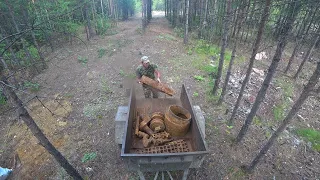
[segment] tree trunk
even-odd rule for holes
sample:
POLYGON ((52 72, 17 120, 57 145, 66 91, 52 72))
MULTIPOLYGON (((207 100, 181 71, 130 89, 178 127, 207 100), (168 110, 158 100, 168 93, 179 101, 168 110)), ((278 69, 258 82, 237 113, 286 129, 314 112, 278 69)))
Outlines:
POLYGON ((88 7, 88 3, 85 3, 84 8, 84 17, 86 21, 87 25, 86 31, 87 33, 87 40, 91 40, 89 39, 93 36, 93 32, 92 30, 90 17, 88 7))
MULTIPOLYGON (((24 122, 31 131, 35 137, 39 140, 40 144, 49 152, 66 171, 70 176, 77 180, 82 180, 82 178, 75 168, 68 162, 65 158, 50 142, 46 137, 41 130, 37 125, 24 107, 23 102, 20 100, 12 89, 12 88, 6 85, 3 85, 4 91, 6 95, 10 98, 17 108, 18 110, 19 116, 24 122)), ((2 81, 6 84, 8 84, 8 83, 5 77, 1 77, 2 81)))
POLYGON ((224 99, 226 92, 228 84, 231 74, 232 68, 235 58, 236 54, 236 50, 238 42, 240 37, 239 38, 240 31, 242 24, 243 21, 242 20, 243 17, 242 10, 238 15, 237 17, 239 20, 236 20, 236 24, 237 23, 240 21, 239 25, 235 24, 236 27, 238 27, 236 31, 236 38, 234 43, 231 57, 228 68, 227 73, 225 80, 220 97, 218 103, 218 105, 222 105, 221 104, 224 100, 224 99))
MULTIPOLYGON (((310 57, 310 55, 311 55, 314 48, 318 42, 319 40, 319 36, 317 33, 315 40, 313 44, 309 49, 306 54, 297 71, 293 78, 296 79, 302 70, 303 67, 305 63, 310 57)), ((320 32, 319 29, 318 32, 320 32)))
POLYGON ((186 11, 185 15, 186 13, 185 18, 185 27, 184 40, 184 44, 187 44, 188 42, 188 30, 189 26, 188 22, 189 18, 189 1, 191 0, 185 0, 186 2, 186 10, 184 11, 186 11))
POLYGON ((319 80, 320 76, 320 62, 318 62, 316 70, 314 72, 309 80, 308 84, 305 86, 300 96, 293 106, 290 111, 284 119, 282 123, 279 127, 270 138, 268 141, 264 146, 246 169, 248 172, 252 172, 261 159, 267 152, 274 143, 275 141, 279 136, 285 129, 291 121, 292 119, 297 113, 305 101, 313 90, 319 80))
POLYGON ((219 88, 219 84, 220 84, 223 67, 224 62, 225 50, 227 46, 228 36, 229 27, 231 19, 231 0, 227 0, 227 9, 224 26, 222 44, 220 54, 218 69, 217 75, 215 76, 215 80, 213 89, 212 91, 213 95, 216 95, 217 91, 219 88))
POLYGON ((147 10, 146 3, 147 0, 142 0, 142 29, 144 34, 145 32, 145 31, 147 24, 147 15, 146 10, 147 12, 146 8, 147 10))
POLYGON ((257 54, 260 44, 265 27, 266 22, 268 18, 269 14, 271 0, 266 0, 265 3, 266 3, 265 6, 261 21, 260 22, 259 28, 256 39, 254 44, 252 53, 249 62, 250 60, 246 74, 245 79, 243 80, 239 95, 238 96, 236 103, 232 112, 232 114, 228 122, 230 126, 231 125, 233 124, 233 120, 236 114, 243 96, 245 88, 250 78, 256 54, 257 54))
MULTIPOLYGON (((246 9, 246 15, 244 21, 245 22, 244 25, 247 23, 248 15, 249 17, 249 12, 250 8, 251 0, 248 0, 248 5, 246 9)), ((245 28, 241 28, 243 29, 241 34, 240 43, 244 40, 243 39, 245 32, 246 29, 245 28)))
POLYGON ((295 19, 295 18, 298 14, 301 7, 300 2, 296 2, 296 4, 293 0, 289 5, 288 15, 283 26, 281 30, 277 47, 276 51, 271 64, 269 67, 268 72, 259 91, 255 101, 252 107, 250 112, 247 117, 245 121, 245 123, 242 127, 236 139, 237 144, 238 143, 242 140, 248 129, 260 105, 263 101, 265 97, 265 95, 269 86, 279 62, 282 56, 282 52, 283 52, 287 42, 286 43, 288 35, 292 28, 292 24, 294 23, 295 19))

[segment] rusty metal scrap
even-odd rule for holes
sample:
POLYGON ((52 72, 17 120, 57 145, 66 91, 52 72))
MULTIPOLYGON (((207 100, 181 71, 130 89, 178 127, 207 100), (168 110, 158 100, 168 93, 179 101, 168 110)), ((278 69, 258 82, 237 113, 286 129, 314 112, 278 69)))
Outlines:
POLYGON ((171 96, 173 96, 175 93, 175 91, 167 85, 163 83, 160 83, 146 76, 142 76, 140 80, 141 82, 150 86, 158 90, 171 96))
POLYGON ((150 135, 154 134, 154 132, 148 127, 148 123, 152 120, 151 119, 148 115, 143 115, 142 117, 142 121, 139 126, 139 128, 140 130, 145 132, 150 135))
POLYGON ((175 140, 177 141, 173 141, 161 146, 157 146, 141 149, 136 149, 136 153, 141 154, 147 154, 166 153, 174 153, 189 152, 190 150, 186 142, 187 141, 181 140, 175 140))

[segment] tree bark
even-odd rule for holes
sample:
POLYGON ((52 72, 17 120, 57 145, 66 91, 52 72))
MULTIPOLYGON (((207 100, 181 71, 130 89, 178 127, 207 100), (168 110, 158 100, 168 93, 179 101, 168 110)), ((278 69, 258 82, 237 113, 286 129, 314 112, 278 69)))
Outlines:
POLYGON ((231 57, 228 68, 227 73, 222 90, 218 103, 219 106, 224 100, 224 99, 226 92, 228 84, 231 74, 233 64, 235 59, 237 46, 238 42, 240 37, 239 38, 240 31, 242 24, 243 21, 242 20, 243 17, 242 10, 239 11, 241 11, 237 16, 237 18, 240 20, 236 20, 236 23, 240 22, 239 23, 239 25, 235 24, 235 27, 239 27, 233 31, 236 31, 235 36, 236 34, 236 38, 235 41, 233 45, 233 48, 231 57))
POLYGON ((268 72, 259 91, 255 101, 252 107, 250 112, 247 117, 245 121, 245 123, 242 127, 236 139, 237 144, 238 143, 242 140, 248 129, 260 105, 263 101, 266 93, 274 74, 280 60, 285 47, 288 35, 292 28, 292 24, 294 23, 295 19, 299 12, 301 7, 300 2, 296 2, 292 1, 289 5, 288 15, 282 28, 280 34, 278 43, 275 54, 272 61, 271 65, 269 67, 268 72))
POLYGON ((270 8, 271 0, 266 0, 265 2, 265 6, 261 21, 260 22, 258 33, 254 44, 251 56, 249 61, 248 70, 247 68, 245 79, 243 80, 239 95, 238 96, 236 103, 232 112, 232 114, 228 122, 230 126, 231 125, 233 124, 233 120, 236 114, 243 96, 245 88, 250 78, 250 77, 254 63, 255 57, 258 51, 262 37, 265 27, 266 22, 269 16, 269 12, 270 8))
POLYGON ((290 111, 284 119, 283 121, 279 127, 270 138, 250 164, 246 169, 248 172, 252 172, 261 159, 267 152, 274 143, 275 141, 279 136, 285 129, 291 121, 294 116, 295 116, 302 106, 305 101, 313 90, 319 80, 320 76, 320 62, 318 62, 316 70, 313 73, 308 83, 304 88, 298 99, 293 106, 290 111))
POLYGON ((184 40, 184 44, 187 44, 188 42, 188 35, 189 21, 188 23, 189 19, 189 1, 191 0, 185 0, 186 2, 186 10, 184 11, 186 11, 185 15, 186 13, 185 18, 185 27, 184 40))
POLYGON ((215 81, 214 86, 212 91, 213 95, 216 95, 219 88, 219 84, 220 84, 223 67, 225 55, 225 50, 227 46, 228 36, 229 27, 231 19, 231 0, 227 0, 227 11, 225 19, 223 34, 222 43, 220 54, 218 69, 217 75, 215 77, 215 81))
MULTIPOLYGON (((6 95, 10 98, 17 108, 18 110, 19 116, 24 122, 31 131, 35 137, 39 140, 40 144, 49 152, 66 171, 70 176, 77 180, 82 180, 82 178, 75 168, 68 162, 65 158, 51 143, 46 137, 41 130, 37 125, 24 107, 23 102, 20 100, 12 89, 12 88, 6 85, 3 85, 4 91, 6 95)), ((1 79, 3 83, 8 84, 7 80, 3 75, 1 79)))
MULTIPOLYGON (((311 55, 314 48, 318 42, 319 40, 319 36, 317 33, 315 40, 313 44, 309 49, 306 54, 297 71, 293 78, 296 79, 301 72, 303 67, 305 63, 310 57, 310 55, 311 55)), ((318 32, 320 32, 319 29, 318 32)))

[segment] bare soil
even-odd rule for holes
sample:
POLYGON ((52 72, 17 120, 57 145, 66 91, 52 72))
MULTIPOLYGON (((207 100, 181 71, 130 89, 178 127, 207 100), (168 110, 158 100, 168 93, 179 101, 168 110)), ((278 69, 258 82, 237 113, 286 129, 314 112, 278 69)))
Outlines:
MULTIPOLYGON (((244 174, 239 167, 250 162, 277 127, 280 122, 274 120, 272 108, 280 102, 284 92, 275 82, 270 86, 266 99, 261 106, 258 116, 262 120, 254 122, 242 143, 238 145, 233 145, 232 141, 240 129, 264 78, 254 71, 235 122, 235 126, 230 128, 226 124, 241 85, 241 80, 244 76, 246 63, 237 64, 230 85, 225 104, 217 107, 208 97, 206 83, 210 80, 210 76, 193 67, 191 61, 198 58, 196 52, 190 55, 181 38, 175 34, 165 18, 157 17, 152 20, 143 36, 140 27, 141 19, 133 19, 123 22, 119 22, 114 35, 106 36, 95 36, 92 40, 83 42, 75 40, 72 44, 64 44, 53 53, 48 54, 49 68, 31 80, 40 84, 40 90, 36 92, 19 93, 29 112, 39 126, 54 145, 86 179, 138 179, 137 173, 128 171, 120 156, 120 147, 114 142, 115 130, 115 117, 118 106, 128 104, 127 90, 142 55, 148 55, 152 62, 158 64, 162 81, 179 91, 182 84, 186 84, 194 104, 200 106, 206 119, 206 139, 210 152, 207 156, 201 168, 190 170, 188 179, 303 179, 316 179, 320 177, 320 159, 319 152, 314 151, 307 142, 295 135, 294 129, 304 127, 311 127, 319 130, 319 97, 310 97, 289 127, 278 140, 252 174, 244 174), (81 162, 86 153, 96 153, 96 157, 86 162, 81 162), (201 75, 206 78, 205 82, 200 82, 195 79, 194 75, 201 75), (100 59, 98 52, 101 48, 106 52, 100 59), (34 95, 38 95, 39 100, 35 98, 30 100, 34 95), (87 62, 78 60, 86 58, 87 62)), ((12 167, 13 158, 16 153, 20 157, 21 165, 15 169, 9 179, 70 179, 67 174, 44 148, 39 145, 37 140, 22 122, 18 120, 14 111, 10 111, 0 116, 0 167, 12 167)), ((304 71, 301 79, 296 82, 288 80, 295 85, 291 104, 297 99, 307 78, 311 71, 304 71)), ((272 57, 271 49, 267 59, 257 62, 255 67, 266 71, 272 57)), ((181 177, 182 172, 172 172, 175 178, 181 177)), ((283 72, 277 71, 276 78, 283 77, 283 72)), ((283 69, 286 56, 278 69, 283 69)), ((142 89, 138 86, 138 95, 142 96, 142 89)), ((311 70, 315 66, 309 61, 308 65, 311 70)), ((294 69, 301 58, 297 58, 294 69)), ((242 53, 246 58, 250 55, 242 53)))

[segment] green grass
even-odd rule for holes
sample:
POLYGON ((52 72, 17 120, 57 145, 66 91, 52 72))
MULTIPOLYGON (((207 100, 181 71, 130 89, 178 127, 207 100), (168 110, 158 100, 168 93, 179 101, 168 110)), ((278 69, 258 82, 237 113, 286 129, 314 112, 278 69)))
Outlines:
POLYGON ((275 80, 275 84, 276 86, 281 88, 281 93, 283 94, 282 98, 279 103, 275 105, 272 109, 274 120, 278 121, 282 120, 285 116, 286 112, 289 107, 291 102, 290 103, 289 98, 293 97, 294 93, 294 91, 293 82, 288 78, 284 77, 280 77, 275 80))
POLYGON ((298 129, 296 132, 297 134, 308 141, 312 143, 312 145, 313 149, 319 152, 320 152, 320 131, 318 130, 313 129, 309 128, 306 128, 302 129, 298 129))
POLYGON ((175 37, 169 34, 161 34, 157 37, 160 39, 163 39, 173 41, 177 40, 175 37))
POLYGON ((260 117, 256 116, 253 118, 253 123, 257 126, 262 126, 262 122, 260 117))
POLYGON ((282 120, 285 116, 285 113, 288 106, 287 103, 281 102, 281 103, 274 106, 273 106, 272 110, 273 112, 274 120, 278 121, 282 120))
POLYGON ((78 62, 82 63, 83 65, 87 64, 88 60, 87 58, 80 56, 78 56, 78 62))
POLYGON ((101 58, 106 54, 107 50, 103 48, 100 48, 98 51, 98 58, 101 58))
POLYGON ((101 79, 101 89, 103 93, 107 94, 112 93, 112 91, 110 87, 111 86, 109 86, 107 81, 103 79, 102 81, 101 79))
POLYGON ((275 80, 275 84, 276 86, 281 88, 283 94, 286 98, 291 97, 293 96, 294 92, 294 85, 293 87, 294 83, 289 78, 285 77, 279 77, 275 80))
POLYGON ((84 163, 95 159, 97 155, 97 153, 95 152, 91 152, 93 153, 85 153, 81 160, 82 163, 84 163))
POLYGON ((25 81, 27 82, 24 82, 24 87, 31 90, 32 92, 36 92, 40 90, 40 84, 38 83, 34 83, 29 81, 25 81))
POLYGON ((206 79, 204 77, 199 75, 195 75, 194 78, 195 80, 200 81, 204 81, 206 79))
POLYGON ((6 98, 3 93, 3 91, 4 90, 0 89, 0 105, 5 105, 7 103, 6 98))
POLYGON ((198 97, 199 95, 199 93, 198 92, 194 92, 193 95, 193 97, 198 97))

